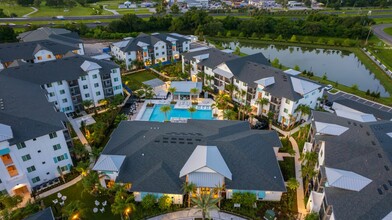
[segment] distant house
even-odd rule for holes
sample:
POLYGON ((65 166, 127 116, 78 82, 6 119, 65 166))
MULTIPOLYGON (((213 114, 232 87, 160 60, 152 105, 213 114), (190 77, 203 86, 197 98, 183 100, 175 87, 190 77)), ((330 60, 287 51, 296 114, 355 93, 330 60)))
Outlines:
POLYGON ((392 213, 392 164, 391 160, 392 152, 391 148, 392 144, 392 121, 382 121, 362 122, 351 118, 325 112, 320 112, 314 111, 312 119, 311 130, 309 136, 310 142, 306 144, 311 146, 309 150, 315 152, 317 156, 317 162, 315 168, 317 174, 312 180, 309 185, 311 191, 307 205, 308 211, 315 212, 320 214, 320 219, 332 220, 361 219, 391 219, 392 213))
POLYGON ((313 109, 316 107, 318 100, 323 94, 323 87, 319 84, 296 75, 294 71, 287 73, 272 67, 262 53, 258 53, 251 55, 241 57, 212 48, 196 48, 183 55, 183 71, 189 72, 192 81, 198 81, 202 80, 196 75, 200 72, 203 72, 214 80, 207 80, 204 76, 204 84, 212 87, 215 93, 224 92, 232 95, 232 99, 236 102, 251 105, 255 115, 263 115, 267 116, 268 112, 273 112, 277 121, 285 125, 289 125, 294 123, 294 116, 296 121, 300 121, 299 112, 294 112, 299 105, 306 105, 313 109), (269 103, 262 106, 256 103, 260 99, 267 99, 269 103), (228 91, 227 85, 234 85, 239 91, 228 91))
POLYGON ((57 43, 72 46, 79 48, 76 52, 75 50, 74 53, 78 54, 83 55, 85 54, 84 49, 84 45, 78 34, 76 32, 72 32, 66 29, 58 28, 54 28, 42 27, 35 30, 26 32, 19 34, 17 38, 22 42, 28 42, 44 40, 48 40, 57 43))
POLYGON ((69 52, 79 53, 79 47, 74 46, 66 44, 63 44, 48 40, 37 40, 39 41, 24 42, 14 43, 0 44, 0 69, 5 68, 12 66, 12 62, 38 63, 58 59, 60 59, 69 52))
POLYGON ((214 193, 213 188, 219 185, 225 186, 225 198, 230 199, 235 192, 249 192, 255 194, 257 199, 268 201, 279 201, 282 193, 286 191, 283 179, 276 157, 278 150, 281 146, 277 133, 273 131, 250 130, 249 123, 240 121, 188 120, 187 123, 169 123, 134 121, 123 121, 113 133, 109 141, 95 165, 93 169, 105 175, 101 179, 101 184, 106 187, 111 185, 115 182, 126 184, 134 195, 136 201, 141 201, 146 195, 151 194, 158 198, 167 195, 172 198, 174 204, 183 204, 183 198, 182 185, 186 182, 196 184, 198 193, 214 193))
POLYGON ((127 69, 131 68, 133 64, 131 63, 134 61, 139 61, 143 63, 143 65, 148 66, 161 62, 165 62, 169 61, 173 59, 180 59, 182 53, 189 50, 190 39, 178 34, 161 34, 157 33, 149 35, 145 34, 141 34, 135 38, 129 38, 119 42, 113 43, 110 46, 112 55, 116 58, 125 62, 127 69))

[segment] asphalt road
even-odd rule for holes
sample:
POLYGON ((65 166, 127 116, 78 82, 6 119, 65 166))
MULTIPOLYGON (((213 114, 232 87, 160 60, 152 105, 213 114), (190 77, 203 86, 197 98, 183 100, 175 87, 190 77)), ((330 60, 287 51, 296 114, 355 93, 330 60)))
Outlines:
POLYGON ((392 46, 392 36, 388 34, 383 31, 385 28, 392 27, 392 24, 382 24, 378 25, 372 26, 372 29, 374 34, 385 42, 392 46))

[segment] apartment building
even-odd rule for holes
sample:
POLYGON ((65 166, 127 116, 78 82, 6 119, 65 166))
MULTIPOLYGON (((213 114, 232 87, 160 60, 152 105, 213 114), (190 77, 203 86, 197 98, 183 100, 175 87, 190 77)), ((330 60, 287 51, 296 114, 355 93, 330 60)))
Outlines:
POLYGON ((335 220, 356 219, 372 219, 376 220, 387 219, 391 219, 392 215, 392 169, 391 157, 392 153, 391 149, 392 143, 392 121, 371 121, 365 122, 356 120, 357 117, 351 117, 350 115, 340 116, 330 113, 314 111, 313 114, 311 128, 309 135, 310 142, 305 144, 304 151, 314 151, 317 155, 317 163, 315 167, 318 175, 308 184, 311 191, 307 205, 308 211, 319 213, 320 219, 324 220, 337 219, 335 220))
POLYGON ((225 186, 225 198, 230 199, 235 192, 249 192, 254 194, 257 199, 265 201, 279 201, 282 194, 286 189, 276 156, 281 144, 276 131, 269 131, 251 130, 248 122, 217 120, 188 120, 187 123, 168 123, 137 121, 122 121, 113 133, 108 143, 92 169, 102 173, 101 184, 105 187, 109 186, 115 182, 127 184, 135 196, 135 201, 141 201, 147 194, 154 194, 157 198, 166 195, 172 198, 174 204, 183 204, 183 193, 182 186, 184 182, 193 183, 197 186, 197 193, 203 193, 214 192, 213 188, 218 185, 225 186))
POLYGON ((38 85, 47 92, 46 96, 48 101, 54 104, 58 110, 67 114, 83 110, 82 102, 85 100, 92 100, 95 105, 99 105, 100 100, 112 97, 119 94, 123 95, 121 76, 119 66, 109 61, 95 59, 70 53, 59 60, 55 60, 38 64, 28 64, 22 63, 21 65, 11 68, 7 68, 0 72, 1 77, 13 78, 34 83, 38 85))
POLYGON ((43 40, 48 40, 55 43, 71 46, 79 48, 76 52, 75 50, 74 53, 78 54, 83 55, 85 54, 84 45, 78 34, 69 30, 61 28, 55 28, 41 27, 37 29, 32 31, 24 32, 20 34, 19 34, 17 38, 22 42, 31 42, 43 40))
POLYGON ((165 62, 169 61, 173 59, 180 59, 180 55, 185 52, 189 50, 191 40, 181 35, 175 33, 165 34, 157 33, 149 35, 143 33, 134 38, 127 38, 122 41, 110 44, 111 52, 112 56, 116 58, 125 62, 127 69, 132 68, 132 62, 137 60, 143 62, 145 66, 149 66, 161 62, 165 62))
POLYGON ((69 150, 72 146, 72 141, 65 123, 66 119, 64 113, 55 111, 53 103, 49 103, 45 96, 45 91, 38 85, 32 82, 11 77, 0 76, 0 170, 0 192, 12 195, 28 196, 33 190, 33 188, 58 178, 62 174, 67 173, 73 165, 69 150))
POLYGON ((26 42, 12 43, 0 44, 0 70, 5 68, 14 66, 21 62, 30 63, 37 63, 54 60, 56 59, 60 59, 69 52, 77 53, 80 52, 78 47, 72 45, 64 44, 59 43, 48 40, 39 40, 37 41, 26 42))
POLYGON ((296 112, 298 105, 306 105, 313 109, 315 108, 318 102, 318 98, 322 97, 324 88, 319 84, 304 78, 286 73, 278 69, 271 67, 269 62, 262 53, 257 53, 252 55, 241 57, 212 48, 198 48, 183 55, 183 71, 186 71, 185 66, 190 64, 190 76, 193 81, 201 80, 197 77, 197 72, 203 72, 208 76, 213 77, 213 80, 205 80, 204 84, 212 86, 215 93, 224 92, 231 94, 233 100, 239 103, 251 105, 253 109, 254 114, 267 116, 268 112, 273 112, 277 121, 285 125, 293 123, 293 117, 298 121, 302 119, 299 116, 300 112, 296 112), (262 106, 256 103, 258 99, 268 99, 268 104, 262 106), (227 86, 231 84, 238 88, 232 92, 227 90, 227 86))

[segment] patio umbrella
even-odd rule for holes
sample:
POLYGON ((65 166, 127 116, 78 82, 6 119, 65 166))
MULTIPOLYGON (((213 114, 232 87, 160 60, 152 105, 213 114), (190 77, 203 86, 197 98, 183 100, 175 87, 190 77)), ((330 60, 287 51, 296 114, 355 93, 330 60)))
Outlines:
POLYGON ((272 210, 267 210, 264 216, 264 219, 269 220, 274 220, 275 216, 275 212, 272 210))

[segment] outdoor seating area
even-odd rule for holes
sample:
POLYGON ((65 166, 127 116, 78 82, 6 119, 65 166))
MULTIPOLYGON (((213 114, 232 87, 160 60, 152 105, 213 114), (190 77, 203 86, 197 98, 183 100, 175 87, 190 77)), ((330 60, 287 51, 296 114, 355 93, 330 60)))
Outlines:
POLYGON ((107 202, 106 200, 102 202, 100 202, 97 200, 96 199, 94 203, 96 207, 94 207, 92 211, 94 212, 92 213, 98 213, 98 211, 102 213, 106 212, 105 211, 105 207, 107 206, 107 202), (102 206, 100 209, 99 206, 102 206))
POLYGON ((190 101, 179 101, 175 104, 174 108, 177 109, 187 109, 191 107, 192 106, 192 102, 190 101))

